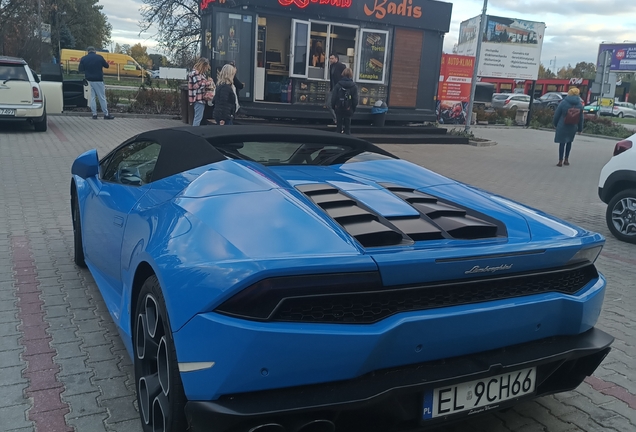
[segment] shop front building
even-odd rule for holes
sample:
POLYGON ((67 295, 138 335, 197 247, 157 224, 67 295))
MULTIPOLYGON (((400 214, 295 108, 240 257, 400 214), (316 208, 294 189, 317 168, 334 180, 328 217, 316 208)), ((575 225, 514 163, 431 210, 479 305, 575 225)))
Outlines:
POLYGON ((243 115, 269 118, 330 119, 327 100, 330 89, 329 54, 336 53, 344 65, 352 69, 359 94, 358 107, 354 119, 371 120, 371 109, 377 102, 388 105, 387 121, 435 121, 436 92, 439 76, 444 34, 449 30, 452 4, 428 0, 201 0, 200 7, 202 19, 202 56, 209 58, 215 74, 226 63, 234 62, 237 67, 237 76, 246 86, 238 94, 243 115))

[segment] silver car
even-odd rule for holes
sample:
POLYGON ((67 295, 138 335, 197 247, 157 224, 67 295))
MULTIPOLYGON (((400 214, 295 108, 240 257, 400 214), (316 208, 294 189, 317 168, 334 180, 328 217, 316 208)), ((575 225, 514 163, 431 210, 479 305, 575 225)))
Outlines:
POLYGON ((492 108, 515 109, 528 109, 530 102, 530 96, 523 94, 494 94, 492 102, 492 108))
POLYGON ((615 102, 612 112, 612 116, 619 117, 619 118, 628 117, 636 118, 636 108, 634 104, 627 102, 615 102))

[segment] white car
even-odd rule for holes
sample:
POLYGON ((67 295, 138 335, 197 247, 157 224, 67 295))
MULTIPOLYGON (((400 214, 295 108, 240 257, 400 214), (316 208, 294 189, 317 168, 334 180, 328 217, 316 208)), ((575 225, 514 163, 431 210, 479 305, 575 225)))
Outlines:
POLYGON ((47 113, 62 113, 63 103, 62 82, 41 82, 36 73, 30 69, 26 61, 20 58, 0 56, 0 120, 26 120, 32 123, 37 131, 43 132, 47 130, 47 113))
POLYGON ((615 102, 612 112, 612 116, 621 118, 625 117, 629 117, 633 118, 636 117, 636 109, 633 103, 626 102, 615 102))
POLYGON ((158 70, 151 70, 150 72, 149 70, 150 76, 150 77, 154 79, 158 79, 160 76, 160 71, 158 70))
POLYGON ((617 239, 631 243, 636 243, 636 134, 615 144, 613 156, 603 168, 600 175, 598 192, 601 200, 608 204, 606 215, 606 220, 609 230, 617 239))

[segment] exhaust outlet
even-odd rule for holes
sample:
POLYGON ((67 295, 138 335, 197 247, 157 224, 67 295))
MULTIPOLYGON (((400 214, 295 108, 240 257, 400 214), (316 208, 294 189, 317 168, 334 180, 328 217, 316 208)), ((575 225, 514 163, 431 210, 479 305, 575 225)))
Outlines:
POLYGON ((306 423, 299 427, 295 432, 335 432, 335 427, 334 423, 328 420, 324 419, 318 419, 306 423))
POLYGON ((250 431, 247 432, 285 432, 286 430, 282 425, 275 423, 267 423, 269 424, 264 424, 256 426, 248 430, 250 431))

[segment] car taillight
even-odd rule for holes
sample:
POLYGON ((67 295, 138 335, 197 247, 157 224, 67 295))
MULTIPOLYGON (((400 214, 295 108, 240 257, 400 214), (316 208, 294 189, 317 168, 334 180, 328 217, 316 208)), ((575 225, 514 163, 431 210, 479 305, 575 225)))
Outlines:
POLYGON ((632 141, 628 140, 622 140, 624 141, 619 141, 615 146, 613 154, 613 156, 616 156, 624 152, 629 149, 631 149, 633 145, 632 141))
POLYGON ((39 88, 35 86, 33 86, 32 89, 34 102, 42 102, 42 97, 39 88))
POLYGON ((507 99, 506 101, 505 99, 504 105, 508 104, 508 103, 511 101, 507 99))

